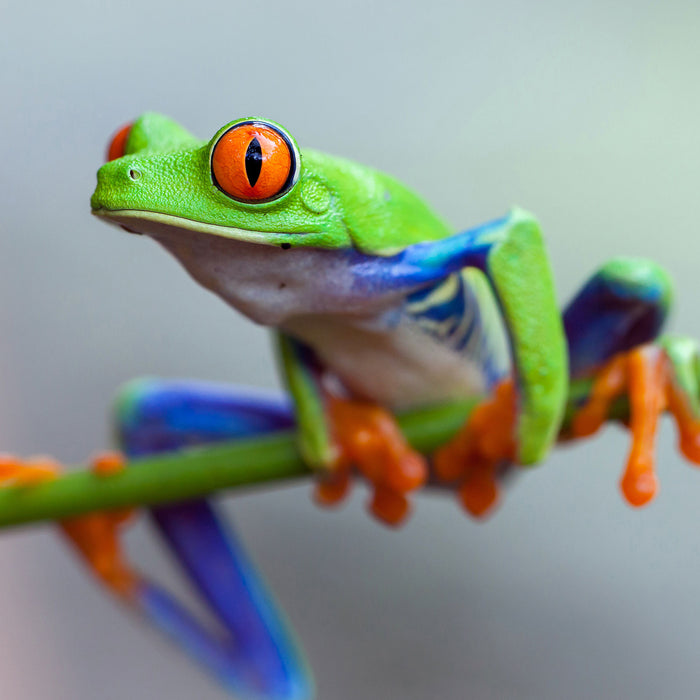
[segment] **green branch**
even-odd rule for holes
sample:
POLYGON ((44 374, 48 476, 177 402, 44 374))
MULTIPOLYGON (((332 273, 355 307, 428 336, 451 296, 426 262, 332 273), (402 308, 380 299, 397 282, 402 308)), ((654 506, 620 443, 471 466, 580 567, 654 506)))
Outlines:
MULTIPOLYGON (((300 457, 293 432, 278 432, 245 439, 165 453, 131 461, 123 472, 108 477, 95 475, 88 470, 70 471, 51 482, 31 487, 11 487, 0 489, 0 529, 41 521, 58 520, 96 511, 146 506, 198 498, 223 490, 308 477, 311 473, 300 457)), ((398 416, 399 425, 412 446, 423 453, 430 453, 450 439, 462 425, 480 399, 474 398, 409 412, 398 416)), ((562 430, 565 434, 576 407, 584 402, 590 391, 590 382, 581 381, 572 385, 562 430)), ((624 419, 628 413, 627 400, 618 400, 613 405, 608 419, 624 419)))
MULTIPOLYGON (((99 477, 86 470, 69 472, 48 483, 29 487, 12 487, 0 490, 0 527, 10 527, 39 521, 58 520, 94 511, 146 506, 201 497, 222 490, 301 478, 311 475, 296 449, 294 432, 280 432, 247 439, 195 448, 190 448, 131 461, 124 471, 112 476, 99 477)), ((407 438, 416 449, 423 452, 431 452, 455 434, 477 402, 473 399, 407 413, 399 417, 399 423, 407 438)))

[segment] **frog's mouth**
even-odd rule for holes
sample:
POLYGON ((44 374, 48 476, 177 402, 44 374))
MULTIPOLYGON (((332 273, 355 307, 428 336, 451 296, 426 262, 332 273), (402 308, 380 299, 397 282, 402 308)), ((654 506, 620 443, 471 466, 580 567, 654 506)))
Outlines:
POLYGON ((98 207, 92 210, 92 214, 133 234, 160 237, 177 235, 178 231, 190 231, 233 240, 285 248, 291 246, 288 242, 290 238, 305 235, 301 233, 280 233, 236 228, 207 223, 173 215, 155 212, 127 209, 109 209, 98 207))

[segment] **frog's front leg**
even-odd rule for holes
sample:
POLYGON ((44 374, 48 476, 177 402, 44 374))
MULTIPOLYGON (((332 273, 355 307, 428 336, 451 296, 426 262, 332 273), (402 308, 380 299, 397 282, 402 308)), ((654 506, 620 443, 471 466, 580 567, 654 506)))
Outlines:
MULTIPOLYGON (((131 511, 124 510, 105 513, 93 513, 61 521, 59 525, 63 532, 82 554, 97 577, 114 592, 120 596, 128 596, 133 590, 136 580, 134 573, 124 558, 119 544, 118 533, 120 526, 131 516, 131 511)), ((53 480, 61 474, 62 466, 50 457, 40 457, 24 460, 8 455, 0 455, 0 485, 27 488, 53 480)), ((123 468, 124 460, 120 453, 105 453, 95 457, 91 463, 91 471, 98 477, 115 473, 123 468)))
POLYGON ((482 235, 483 258, 474 260, 489 280, 499 305, 510 341, 513 368, 512 375, 501 380, 490 398, 474 411, 458 435, 434 455, 435 470, 439 479, 456 484, 462 505, 473 515, 485 514, 496 501, 498 472, 503 465, 513 462, 524 465, 534 464, 542 458, 556 439, 564 412, 568 381, 566 343, 561 317, 557 304, 551 272, 539 227, 535 219, 527 213, 517 210, 482 235))
POLYGON ((325 505, 334 505, 348 493, 353 465, 373 486, 373 495, 370 504, 371 512, 383 522, 395 526, 405 519, 409 510, 407 494, 425 483, 428 471, 426 459, 409 446, 389 412, 374 403, 350 399, 336 394, 324 386, 324 370, 309 347, 285 334, 278 334, 280 359, 288 387, 295 402, 301 452, 306 462, 320 474, 316 489, 317 501, 325 505))
MULTIPOLYGON (((200 595, 226 630, 224 635, 202 623, 163 588, 133 568, 120 548, 118 530, 123 514, 97 513, 64 522, 63 529, 107 588, 206 667, 238 696, 284 700, 301 700, 312 695, 309 673, 275 604, 230 526, 225 523, 210 503, 202 500, 156 507, 151 512, 158 529, 200 595)), ((206 383, 143 380, 129 385, 120 397, 117 407, 117 430, 120 443, 129 458, 196 445, 289 428, 295 424, 288 401, 241 393, 227 387, 206 383)), ((102 473, 110 466, 103 464, 102 473)))

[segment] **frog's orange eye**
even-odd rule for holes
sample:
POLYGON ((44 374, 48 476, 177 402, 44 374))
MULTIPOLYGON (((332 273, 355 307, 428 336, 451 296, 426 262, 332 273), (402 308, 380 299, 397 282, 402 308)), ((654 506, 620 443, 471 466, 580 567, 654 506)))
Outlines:
POLYGON ((295 182, 298 174, 298 155, 289 137, 278 128, 270 123, 259 121, 248 121, 235 124, 219 138, 213 148, 211 158, 211 167, 214 184, 227 195, 237 200, 248 202, 262 202, 277 198, 289 190, 295 182))
POLYGON ((130 123, 119 129, 113 136, 108 146, 106 157, 107 161, 111 161, 119 158, 125 155, 126 147, 126 142, 133 125, 130 123))

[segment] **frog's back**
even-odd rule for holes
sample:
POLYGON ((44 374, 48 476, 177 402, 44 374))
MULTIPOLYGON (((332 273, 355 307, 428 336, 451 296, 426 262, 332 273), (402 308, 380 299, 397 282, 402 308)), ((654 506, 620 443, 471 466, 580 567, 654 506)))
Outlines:
POLYGON ((349 160, 305 148, 303 152, 303 176, 320 181, 329 190, 340 207, 340 213, 354 248, 366 254, 385 256, 391 256, 415 243, 442 239, 454 235, 452 229, 426 202, 408 187, 390 175, 349 160))

